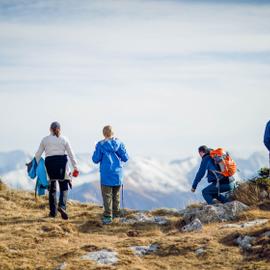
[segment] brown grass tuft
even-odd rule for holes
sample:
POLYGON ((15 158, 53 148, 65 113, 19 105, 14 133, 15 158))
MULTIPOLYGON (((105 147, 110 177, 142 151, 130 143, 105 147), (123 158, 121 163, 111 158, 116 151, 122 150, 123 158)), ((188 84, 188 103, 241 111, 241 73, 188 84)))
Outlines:
POLYGON ((266 178, 258 178, 260 179, 255 179, 241 184, 235 191, 233 195, 234 199, 240 201, 245 204, 251 206, 256 206, 262 202, 264 200, 269 201, 270 198, 268 194, 270 194, 270 179, 266 178))
POLYGON ((4 191, 8 189, 6 185, 6 183, 5 185, 1 179, 0 180, 0 191, 4 191))

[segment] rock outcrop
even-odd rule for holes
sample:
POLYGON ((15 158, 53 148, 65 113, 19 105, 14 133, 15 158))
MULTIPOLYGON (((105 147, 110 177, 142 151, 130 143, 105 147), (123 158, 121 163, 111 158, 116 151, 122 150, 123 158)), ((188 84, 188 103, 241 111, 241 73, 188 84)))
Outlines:
POLYGON ((254 227, 260 225, 266 224, 269 220, 267 219, 257 219, 243 223, 239 224, 226 224, 220 227, 223 228, 243 228, 254 227))
POLYGON ((203 226, 201 222, 197 217, 196 219, 195 219, 188 224, 181 228, 183 229, 180 229, 184 232, 200 231, 202 230, 203 226))
POLYGON ((194 207, 188 207, 181 212, 183 216, 183 218, 186 224, 188 224, 193 221, 193 220, 198 219, 204 224, 210 223, 213 222, 221 222, 235 220, 242 212, 247 210, 249 207, 242 203, 238 201, 234 201, 225 204, 205 205, 201 205, 194 207))
POLYGON ((117 254, 116 252, 104 249, 101 250, 92 252, 90 252, 80 258, 86 260, 91 260, 95 261, 99 264, 106 265, 111 265, 117 263, 118 259, 117 254))
POLYGON ((158 244, 152 244, 148 246, 134 246, 130 248, 133 252, 134 254, 138 256, 142 256, 152 253, 156 252, 158 250, 159 246, 158 244))
POLYGON ((126 224, 144 223, 152 223, 160 225, 165 225, 169 222, 168 221, 165 217, 159 216, 149 216, 145 213, 141 213, 139 212, 134 214, 130 217, 121 218, 120 221, 121 223, 126 224))

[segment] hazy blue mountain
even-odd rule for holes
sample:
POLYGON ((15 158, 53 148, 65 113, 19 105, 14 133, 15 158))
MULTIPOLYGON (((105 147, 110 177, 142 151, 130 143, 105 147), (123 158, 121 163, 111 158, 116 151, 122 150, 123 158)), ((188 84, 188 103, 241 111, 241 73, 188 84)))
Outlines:
MULTIPOLYGON (((172 207, 181 208, 190 203, 201 199, 200 189, 207 185, 206 180, 203 179, 196 194, 190 192, 191 183, 195 175, 200 162, 200 158, 191 157, 184 159, 165 162, 154 158, 138 157, 133 157, 125 167, 124 201, 125 207, 140 209, 148 209, 160 207, 172 207)), ((81 172, 80 177, 73 180, 73 188, 70 193, 70 198, 85 202, 90 202, 101 203, 101 199, 98 167, 92 164, 88 154, 78 154, 79 166, 81 172)), ((27 178, 25 163, 31 159, 30 155, 22 151, 11 151, 13 152, 0 153, 0 174, 5 183, 14 188, 30 190, 33 190, 35 181, 27 178)), ((261 166, 268 166, 268 157, 267 153, 256 152, 246 159, 235 159, 238 165, 240 178, 246 179, 252 176, 261 166)))

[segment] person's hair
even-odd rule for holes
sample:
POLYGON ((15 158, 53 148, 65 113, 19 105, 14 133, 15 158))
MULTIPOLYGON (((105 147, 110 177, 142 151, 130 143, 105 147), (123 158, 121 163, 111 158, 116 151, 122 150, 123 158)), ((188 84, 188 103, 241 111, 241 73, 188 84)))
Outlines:
POLYGON ((205 154, 208 154, 210 151, 209 147, 205 146, 207 145, 203 145, 198 148, 198 152, 201 152, 205 154))
POLYGON ((54 128, 56 129, 52 129, 52 132, 54 136, 59 137, 60 135, 60 128, 54 128))
POLYGON ((50 128, 54 136, 59 137, 60 135, 60 133, 61 127, 59 122, 53 122, 52 124, 51 122, 50 128))
POLYGON ((108 125, 103 128, 103 133, 104 137, 109 138, 113 136, 114 135, 113 131, 112 126, 108 125))

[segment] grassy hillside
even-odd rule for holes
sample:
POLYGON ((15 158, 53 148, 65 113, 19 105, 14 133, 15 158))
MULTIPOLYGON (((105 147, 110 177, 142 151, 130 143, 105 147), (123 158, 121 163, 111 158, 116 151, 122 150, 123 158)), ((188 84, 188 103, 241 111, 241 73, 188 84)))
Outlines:
MULTIPOLYGON (((144 224, 127 225, 117 221, 112 225, 103 227, 100 221, 102 210, 100 206, 70 202, 68 208, 71 217, 68 221, 64 221, 59 217, 55 219, 46 218, 48 211, 47 198, 39 198, 36 203, 33 193, 11 190, 0 184, 0 269, 4 270, 13 269, 58 269, 61 264, 66 263, 64 269, 73 270, 84 269, 148 269, 257 269, 270 269, 270 237, 261 237, 262 233, 270 230, 270 223, 252 228, 237 229, 233 228, 220 228, 225 224, 215 223, 204 226, 203 231, 199 232, 184 233, 178 230, 181 223, 181 218, 174 215, 166 217, 171 221, 166 225, 144 224), (117 252, 119 260, 117 264, 112 266, 97 265, 95 262, 81 259, 87 252, 103 249, 109 249, 117 252), (261 235, 257 240, 256 247, 252 252, 242 252, 238 246, 234 244, 234 239, 240 235, 261 235), (134 255, 130 247, 137 245, 148 245, 156 242, 160 247, 156 252, 142 257, 134 255), (199 256, 194 252, 199 248, 203 248, 206 252, 199 256)), ((249 220, 256 218, 265 218, 270 219, 270 211, 254 207, 242 215, 237 222, 249 220)), ((160 215, 163 211, 158 211, 160 215)))

